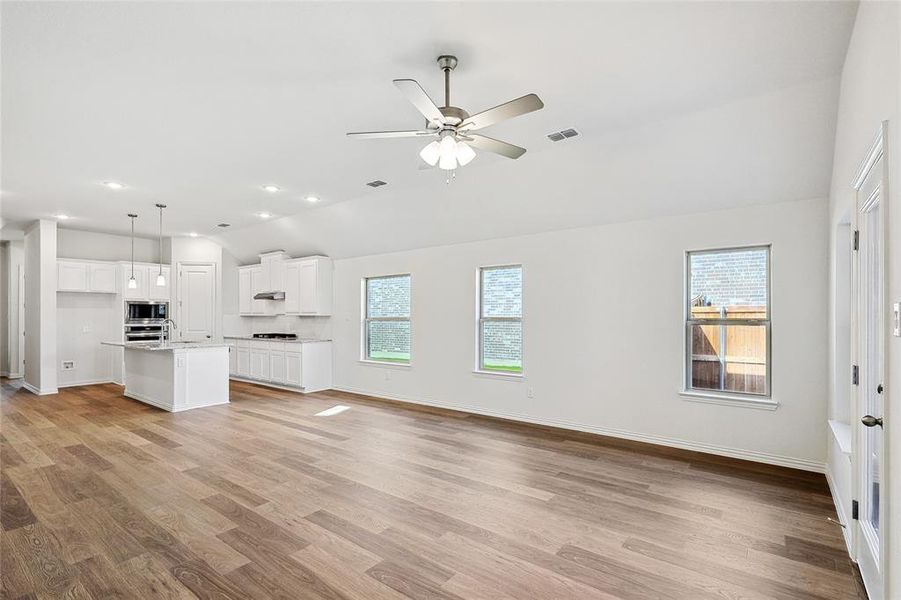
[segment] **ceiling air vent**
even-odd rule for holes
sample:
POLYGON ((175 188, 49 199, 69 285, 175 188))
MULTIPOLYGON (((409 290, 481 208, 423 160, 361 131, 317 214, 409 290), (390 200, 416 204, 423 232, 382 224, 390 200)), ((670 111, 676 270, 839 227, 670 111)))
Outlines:
POLYGON ((225 228, 230 227, 230 224, 228 223, 221 223, 217 225, 217 226, 221 228, 225 228))
POLYGON ((370 187, 375 188, 382 186, 387 185, 387 182, 380 180, 376 180, 366 183, 366 185, 370 187))
POLYGON ((559 132, 555 132, 547 136, 550 140, 556 142, 579 135, 579 134, 575 129, 569 128, 570 129, 563 130, 559 132))

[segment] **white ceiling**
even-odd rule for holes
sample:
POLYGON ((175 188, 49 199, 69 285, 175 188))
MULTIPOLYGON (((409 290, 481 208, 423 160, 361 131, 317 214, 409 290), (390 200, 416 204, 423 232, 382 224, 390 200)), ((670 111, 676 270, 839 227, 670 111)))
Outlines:
POLYGON ((127 233, 127 212, 139 212, 139 234, 156 232, 155 201, 168 204, 165 234, 221 234, 217 222, 234 224, 217 239, 244 260, 261 251, 280 247, 294 253, 321 252, 340 257, 663 215, 824 196, 828 193, 839 76, 856 9, 854 2, 784 2, 630 3, 117 3, 2 2, 2 216, 6 229, 62 211, 74 217, 65 227, 127 233), (439 172, 418 170, 419 140, 349 140, 345 131, 414 128, 423 121, 390 82, 397 77, 417 78, 436 101, 441 98, 441 74, 432 61, 443 52, 459 56, 451 100, 473 113, 529 92, 538 93, 547 108, 485 131, 530 150, 518 162, 482 154, 448 186, 439 172), (554 144, 545 134, 572 126, 581 136, 554 144), (124 182, 129 188, 113 192, 100 184, 107 179, 124 182), (262 223, 254 214, 262 210, 284 217, 262 223), (363 184, 377 178, 390 183, 374 191, 363 184), (264 182, 283 187, 277 195, 260 190, 264 182), (302 200, 310 192, 324 199, 315 206, 302 200))

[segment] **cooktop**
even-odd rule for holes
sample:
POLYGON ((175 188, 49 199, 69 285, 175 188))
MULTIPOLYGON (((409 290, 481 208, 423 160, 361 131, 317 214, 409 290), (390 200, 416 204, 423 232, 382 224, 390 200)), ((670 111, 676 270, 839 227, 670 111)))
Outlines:
POLYGON ((297 335, 292 333, 253 333, 252 338, 273 339, 297 339, 297 335))

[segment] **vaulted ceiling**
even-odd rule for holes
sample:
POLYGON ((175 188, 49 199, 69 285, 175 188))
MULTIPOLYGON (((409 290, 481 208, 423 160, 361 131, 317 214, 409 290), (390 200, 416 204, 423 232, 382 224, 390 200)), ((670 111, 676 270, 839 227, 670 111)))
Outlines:
POLYGON ((81 3, 3 2, 2 7, 2 215, 7 231, 33 219, 68 213, 67 227, 122 233, 129 229, 128 211, 140 213, 138 233, 156 231, 155 201, 167 203, 166 235, 212 235, 243 260, 276 247, 297 254, 318 252, 341 257, 664 215, 827 196, 830 177, 839 76, 856 10, 854 2, 783 2, 629 3, 383 3, 81 3), (439 170, 419 170, 421 139, 351 141, 345 131, 415 128, 423 121, 390 82, 395 78, 415 78, 439 101, 443 79, 433 59, 446 52, 461 59, 453 78, 452 103, 474 112, 534 91, 547 107, 485 131, 529 149, 519 161, 481 154, 448 185, 439 170), (573 126, 580 136, 554 143, 546 135, 573 126), (101 183, 121 181, 128 187, 114 192, 101 183), (390 184, 373 190, 364 184, 378 178, 390 184), (274 195, 260 189, 269 182, 283 189, 274 195), (265 222, 256 215, 262 210, 276 215, 265 222), (314 205, 303 200, 310 193, 322 199, 314 205))

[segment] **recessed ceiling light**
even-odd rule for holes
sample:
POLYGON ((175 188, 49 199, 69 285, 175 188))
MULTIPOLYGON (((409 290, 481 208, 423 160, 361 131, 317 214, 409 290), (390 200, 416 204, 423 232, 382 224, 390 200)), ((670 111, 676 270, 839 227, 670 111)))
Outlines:
POLYGON ((272 184, 268 184, 262 186, 263 189, 268 192, 273 193, 280 191, 280 188, 277 186, 272 184))
POLYGON ((198 234, 195 232, 190 232, 189 235, 190 237, 194 238, 198 237, 198 234))
POLYGON ((64 214, 58 214, 54 215, 54 217, 59 220, 66 220, 70 218, 68 215, 64 214))
POLYGON ((314 195, 308 195, 305 199, 306 201, 311 203, 315 203, 319 201, 318 197, 314 195))
POLYGON ((262 219, 268 219, 272 217, 272 214, 268 212, 261 212, 257 213, 257 216, 262 219))
POLYGON ((118 190, 122 189, 126 186, 125 185, 121 183, 113 181, 106 181, 102 184, 111 189, 118 190))

